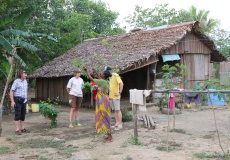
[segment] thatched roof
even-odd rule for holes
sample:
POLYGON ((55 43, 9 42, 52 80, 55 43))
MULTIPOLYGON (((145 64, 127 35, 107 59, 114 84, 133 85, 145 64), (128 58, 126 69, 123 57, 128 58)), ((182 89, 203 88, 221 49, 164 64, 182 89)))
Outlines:
POLYGON ((120 35, 97 38, 86 40, 84 42, 69 50, 63 55, 54 59, 53 61, 49 62, 42 67, 33 72, 29 76, 30 78, 47 77, 54 77, 67 76, 71 75, 76 68, 72 63, 73 59, 77 57, 79 61, 80 59, 88 68, 108 65, 116 68, 120 73, 156 62, 158 59, 158 54, 161 54, 162 51, 169 48, 173 45, 177 44, 187 33, 192 33, 201 40, 200 41, 212 51, 211 56, 211 61, 221 61, 225 60, 225 56, 224 58, 217 49, 213 41, 207 36, 201 33, 199 29, 199 22, 186 22, 182 23, 170 25, 165 28, 162 28, 150 30, 142 30, 128 33, 120 35))

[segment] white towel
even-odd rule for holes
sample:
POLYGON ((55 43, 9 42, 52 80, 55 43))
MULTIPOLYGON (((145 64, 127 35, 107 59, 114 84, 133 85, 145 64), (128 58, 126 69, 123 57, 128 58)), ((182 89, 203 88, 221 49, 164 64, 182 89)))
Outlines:
POLYGON ((130 93, 130 103, 134 104, 143 105, 144 105, 143 94, 143 90, 139 90, 133 89, 129 91, 130 93))
POLYGON ((147 111, 146 104, 146 97, 147 97, 151 94, 152 90, 144 90, 143 93, 143 97, 144 95, 143 99, 144 103, 143 105, 139 105, 139 110, 142 111, 146 112, 147 111))
POLYGON ((147 97, 152 93, 152 90, 144 90, 144 94, 146 98, 147 97))

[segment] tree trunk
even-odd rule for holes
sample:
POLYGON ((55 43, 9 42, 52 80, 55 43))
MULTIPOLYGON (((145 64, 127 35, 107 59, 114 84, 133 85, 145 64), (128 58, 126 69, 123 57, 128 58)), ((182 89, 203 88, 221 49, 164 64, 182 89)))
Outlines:
POLYGON ((7 79, 4 90, 1 100, 0 109, 0 136, 1 138, 2 130, 2 108, 6 93, 7 89, 8 89, 8 85, 10 81, 12 72, 13 72, 13 63, 14 57, 9 57, 10 67, 10 71, 9 71, 7 79))

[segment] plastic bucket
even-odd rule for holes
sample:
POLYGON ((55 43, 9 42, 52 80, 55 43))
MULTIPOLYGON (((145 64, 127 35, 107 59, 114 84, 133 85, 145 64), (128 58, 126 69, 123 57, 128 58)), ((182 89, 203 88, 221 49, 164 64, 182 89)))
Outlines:
POLYGON ((36 112, 34 113, 39 112, 39 108, 38 104, 32 104, 32 112, 36 112))

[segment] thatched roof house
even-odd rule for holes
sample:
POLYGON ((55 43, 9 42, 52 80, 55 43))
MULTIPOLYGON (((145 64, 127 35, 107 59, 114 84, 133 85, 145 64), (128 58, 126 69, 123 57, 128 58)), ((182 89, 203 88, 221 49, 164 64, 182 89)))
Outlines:
MULTIPOLYGON (((204 80, 209 78, 208 70, 210 61, 219 62, 225 60, 225 59, 217 49, 213 41, 199 30, 199 22, 186 22, 184 23, 174 24, 146 30, 141 30, 120 35, 91 39, 87 40, 68 51, 63 55, 46 64, 42 67, 30 74, 29 77, 37 79, 37 98, 53 97, 58 96, 65 101, 67 98, 65 91, 66 84, 68 80, 75 68, 72 62, 74 58, 80 59, 84 64, 90 68, 108 65, 116 69, 121 74, 124 81, 128 78, 132 77, 135 73, 140 75, 132 78, 133 85, 130 85, 130 80, 127 80, 127 85, 125 82, 125 86, 136 88, 145 89, 151 87, 151 82, 155 79, 151 76, 152 70, 159 71, 163 63, 162 57, 159 55, 165 55, 176 54, 181 59, 176 61, 187 65, 189 69, 188 80, 194 81, 199 80, 204 80), (63 90, 63 94, 56 94, 50 85, 53 87, 54 81, 59 84, 54 85, 61 87, 57 89, 63 90), (143 80, 134 80, 138 77, 143 77, 143 80)), ((171 57, 166 57, 170 59, 171 57)))

